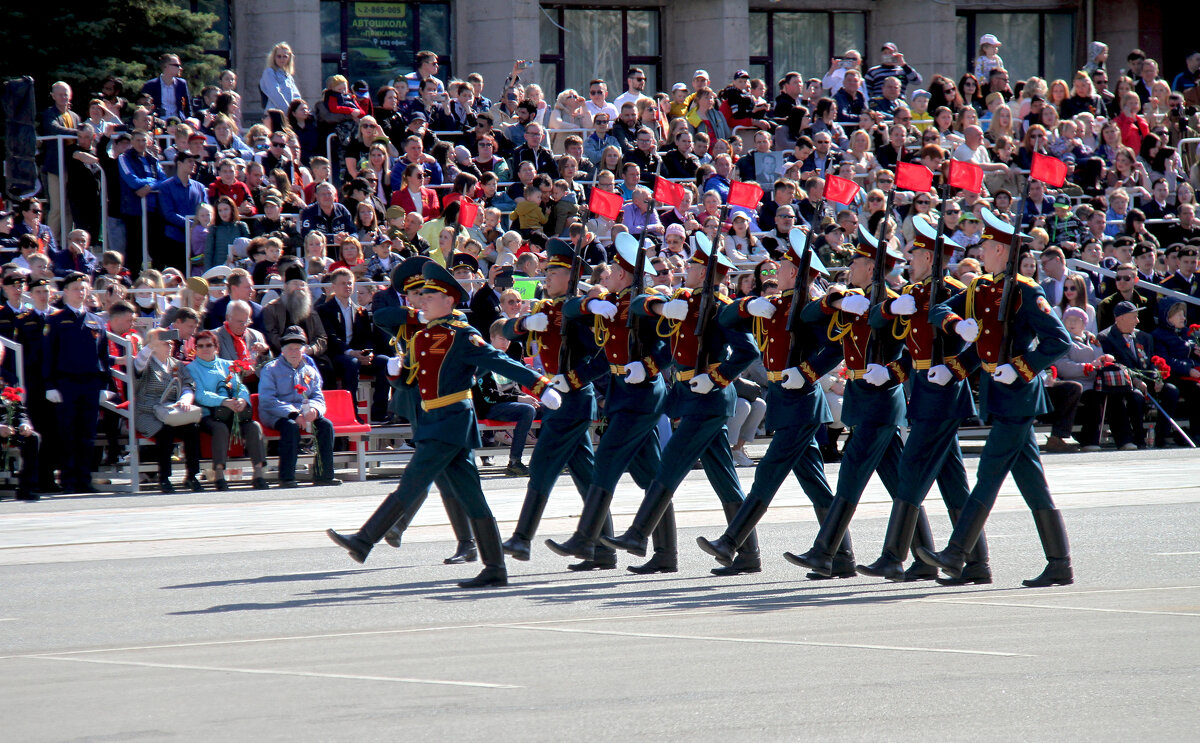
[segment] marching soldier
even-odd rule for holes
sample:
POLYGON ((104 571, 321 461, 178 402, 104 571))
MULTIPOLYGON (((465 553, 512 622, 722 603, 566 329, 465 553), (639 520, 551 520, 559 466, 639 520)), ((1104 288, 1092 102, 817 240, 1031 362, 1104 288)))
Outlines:
POLYGON ((980 385, 981 405, 992 426, 980 458, 976 483, 957 521, 946 549, 935 553, 918 546, 913 550, 919 559, 955 578, 962 577, 964 563, 974 548, 1006 475, 1011 471, 1020 492, 1031 509, 1048 565, 1038 577, 1022 581, 1028 587, 1073 583, 1067 536, 1060 511, 1053 505, 1033 431, 1035 417, 1048 411, 1047 398, 1039 375, 1069 348, 1069 336, 1036 282, 1023 276, 1006 277, 1014 227, 984 208, 984 229, 981 236, 983 267, 988 273, 976 278, 966 290, 930 310, 930 321, 946 332, 955 332, 967 341, 973 340, 984 371, 980 385), (1015 307, 1007 328, 1000 312, 1005 281, 1015 280, 1015 307))
POLYGON ((98 493, 91 482, 91 467, 101 399, 105 394, 109 376, 108 343, 103 320, 85 309, 90 287, 88 278, 84 273, 70 272, 61 280, 63 308, 50 315, 43 330, 45 355, 43 371, 46 387, 45 398, 56 406, 58 439, 56 443, 61 452, 61 476, 63 490, 69 493, 98 493))
MULTIPOLYGON (((901 383, 907 378, 897 360, 903 345, 889 333, 876 333, 881 363, 872 362, 872 333, 869 320, 871 301, 868 295, 875 277, 877 251, 887 249, 860 226, 857 245, 848 270, 850 287, 842 289, 833 288, 820 302, 812 302, 803 310, 802 319, 824 330, 831 341, 841 342, 847 377, 842 420, 853 431, 843 453, 835 496, 811 549, 800 555, 784 553, 788 561, 808 568, 819 575, 835 577, 854 577, 857 573, 852 552, 843 540, 862 493, 872 473, 877 472, 894 501, 899 493, 898 465, 903 447, 899 427, 904 411, 904 398, 901 383)), ((886 256, 886 270, 890 271, 900 257, 889 252, 886 256)), ((896 298, 895 293, 887 290, 884 298, 896 298)))
POLYGON ((471 325, 453 315, 453 310, 464 295, 464 290, 447 270, 431 261, 423 265, 425 328, 414 334, 407 347, 405 368, 414 378, 424 413, 414 433, 415 452, 395 490, 355 534, 346 536, 329 529, 326 534, 357 562, 364 562, 373 546, 399 518, 423 498, 437 476, 445 472, 454 497, 460 501, 469 516, 484 569, 475 579, 458 583, 461 588, 473 588, 508 585, 498 526, 484 497, 471 451, 482 445, 470 396, 475 369, 480 368, 499 373, 530 388, 549 409, 557 408, 562 401, 547 377, 541 376, 493 348, 471 325))
MULTIPOLYGON (((699 459, 723 506, 727 520, 732 520, 745 500, 731 456, 726 423, 735 410, 736 394, 730 382, 758 357, 758 349, 749 333, 717 323, 717 312, 731 301, 722 294, 709 295, 733 265, 701 235, 697 235, 697 250, 689 262, 684 286, 668 301, 664 296, 649 296, 634 309, 650 317, 659 316, 660 334, 672 339, 672 355, 677 374, 667 404, 668 415, 679 420, 677 435, 673 435, 662 452, 662 461, 630 528, 618 538, 600 537, 603 544, 641 556, 646 553, 647 539, 661 525, 663 542, 675 544, 674 523, 663 518, 680 483, 699 459), (716 261, 713 284, 705 284, 709 261, 716 261), (714 303, 708 321, 701 330, 702 318, 709 302, 714 303)), ((743 542, 735 562, 727 574, 758 572, 761 568, 756 535, 751 531, 743 542)), ((657 552, 647 565, 675 571, 677 555, 657 552)))
MULTIPOLYGON (((651 295, 634 296, 632 290, 642 248, 634 237, 620 234, 614 244, 614 261, 601 289, 594 289, 586 297, 569 299, 562 310, 566 319, 591 323, 597 345, 602 349, 610 372, 604 412, 608 425, 594 453, 593 477, 576 530, 568 540, 561 543, 548 539, 544 542, 555 553, 597 563, 598 568, 616 566, 615 550, 597 543, 601 535, 613 534, 609 509, 619 477, 628 470, 639 488, 648 488, 662 461, 657 428, 666 403, 666 387, 660 370, 668 363, 670 350, 649 324, 630 318, 630 313, 647 302, 651 295)), ((634 573, 671 572, 675 571, 674 512, 669 508, 662 521, 671 525, 655 535, 655 551, 664 558, 628 568, 634 573)), ((643 277, 654 278, 643 267, 643 277)))
MULTIPOLYGON (((914 220, 916 233, 909 249, 909 280, 899 297, 871 308, 872 327, 904 340, 906 353, 902 360, 902 369, 914 378, 907 410, 910 429, 898 466, 904 488, 893 503, 881 556, 873 564, 857 566, 860 574, 902 582, 907 579, 903 565, 915 536, 917 543, 931 550, 932 534, 922 502, 935 480, 954 524, 970 492, 957 434, 962 420, 975 414, 973 397, 966 378, 977 362, 972 351, 956 357, 962 346, 959 336, 937 338, 929 317, 932 282, 939 281, 941 297, 950 297, 966 289, 956 278, 932 276, 937 237, 935 228, 923 219, 914 220), (935 353, 940 341, 941 353, 935 353)), ((938 579, 940 583, 991 583, 986 544, 982 533, 959 579, 938 579)), ((941 246, 946 261, 960 246, 947 236, 941 246)))
MULTIPOLYGON (((777 277, 782 294, 770 297, 747 297, 722 309, 721 323, 743 330, 749 326, 759 347, 768 374, 766 427, 774 432, 770 445, 756 468, 751 492, 729 521, 727 531, 715 542, 698 536, 698 545, 725 567, 712 570, 716 575, 739 572, 745 560, 737 550, 747 541, 790 471, 794 474, 816 510, 819 522, 824 520, 834 496, 825 476, 822 455, 814 437, 833 418, 818 380, 838 365, 840 350, 796 317, 796 336, 788 328, 793 302, 804 302, 797 294, 809 285, 799 281, 802 262, 803 232, 794 229, 787 249, 780 262, 777 277)), ((811 275, 829 275, 814 251, 810 255, 811 275)), ((812 572, 809 577, 825 579, 812 572)))
MULTIPOLYGON (((589 430, 597 410, 592 380, 607 372, 607 361, 597 348, 591 328, 578 321, 570 321, 563 314, 569 300, 576 254, 571 244, 554 237, 548 243, 544 287, 547 298, 534 303, 533 313, 506 321, 505 334, 510 340, 532 341, 544 369, 564 399, 559 409, 544 414, 538 442, 531 457, 529 483, 518 521, 511 538, 503 544, 504 551, 516 559, 525 561, 530 559, 530 543, 535 535, 550 493, 565 465, 581 497, 585 499, 593 478, 594 455, 589 430)), ((568 566, 574 570, 607 569, 615 568, 615 561, 597 562, 593 560, 568 566)))
MULTIPOLYGON (((374 323, 392 338, 397 355, 388 360, 390 364, 388 382, 395 390, 392 405, 392 412, 408 421, 415 432, 422 413, 419 392, 407 374, 401 374, 399 357, 407 350, 409 342, 424 325, 418 318, 425 281, 421 271, 430 258, 416 255, 402 262, 393 269, 391 277, 393 287, 404 294, 408 306, 391 306, 377 309, 374 314, 374 323)), ((457 542, 455 553, 444 560, 444 564, 458 564, 477 561, 478 555, 469 519, 459 502, 451 493, 452 483, 443 472, 434 479, 457 542)), ((423 496, 403 513, 384 536, 386 543, 399 549, 403 533, 425 500, 423 496)))

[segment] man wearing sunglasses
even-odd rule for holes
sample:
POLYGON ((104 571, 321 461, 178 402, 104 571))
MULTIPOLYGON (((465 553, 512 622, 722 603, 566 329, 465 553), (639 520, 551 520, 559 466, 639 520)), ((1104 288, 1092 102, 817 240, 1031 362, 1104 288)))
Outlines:
POLYGON ((588 95, 584 105, 593 118, 601 114, 607 115, 610 122, 618 117, 618 108, 612 103, 605 100, 608 92, 606 81, 597 78, 590 82, 588 88, 588 95))
POLYGON ((154 114, 162 118, 176 116, 187 119, 191 114, 191 101, 188 85, 185 79, 181 77, 183 70, 179 55, 168 53, 159 57, 161 75, 144 84, 140 93, 150 95, 155 103, 154 114))

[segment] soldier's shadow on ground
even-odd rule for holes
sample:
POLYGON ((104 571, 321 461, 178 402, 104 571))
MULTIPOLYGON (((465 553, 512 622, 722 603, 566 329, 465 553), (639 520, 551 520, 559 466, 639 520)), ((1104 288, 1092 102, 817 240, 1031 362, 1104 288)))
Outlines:
MULTIPOLYGON (((663 612, 716 609, 727 611, 760 612, 804 607, 894 603, 951 594, 958 595, 1008 589, 998 587, 949 591, 929 584, 896 584, 858 579, 813 581, 803 579, 762 582, 757 574, 733 579, 695 574, 682 574, 642 577, 617 573, 566 574, 557 572, 509 576, 513 583, 503 588, 464 591, 456 583, 472 576, 474 570, 442 579, 399 584, 318 588, 281 601, 232 603, 170 613, 174 615, 198 615, 303 608, 336 607, 428 600, 443 602, 469 602, 519 599, 543 606, 593 603, 598 610, 615 609, 663 612)), ((402 568, 380 568, 308 574, 268 576, 162 587, 166 589, 199 588, 322 580, 402 568)))

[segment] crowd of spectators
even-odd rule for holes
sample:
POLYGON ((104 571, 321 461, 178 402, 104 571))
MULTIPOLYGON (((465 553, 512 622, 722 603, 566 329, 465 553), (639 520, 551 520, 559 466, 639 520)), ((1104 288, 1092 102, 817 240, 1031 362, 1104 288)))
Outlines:
MULTIPOLYGON (((320 92, 300 90, 293 76, 293 52, 286 42, 272 48, 260 79, 261 101, 244 107, 232 69, 192 97, 177 54, 162 55, 159 76, 135 88, 113 77, 86 103, 59 81, 40 120, 40 134, 64 137, 42 143, 46 199, 25 198, 0 213, 0 247, 7 304, 0 332, 15 338, 12 316, 53 310, 54 284, 81 273, 91 285, 87 306, 120 335, 139 338, 138 393, 137 428, 154 441, 164 483, 177 438, 186 453, 186 485, 199 488, 196 433, 211 433, 218 474, 231 436, 208 413, 217 406, 243 416, 247 397, 235 391, 214 406, 212 381, 236 361, 249 366, 246 391, 278 388, 265 423, 282 434, 280 477, 292 483, 300 429, 312 432, 323 455, 331 451, 319 390, 344 389, 357 397, 361 378, 381 378, 391 339, 371 324, 373 308, 405 301, 389 283, 390 271, 408 256, 427 255, 471 287, 462 309, 486 339, 496 320, 517 315, 538 297, 547 238, 560 234, 578 243, 592 283, 606 272, 615 235, 623 231, 655 240, 652 265, 664 290, 677 287, 698 233, 705 233, 737 266, 725 288, 732 297, 776 293, 775 262, 794 227, 811 228, 818 256, 837 273, 860 227, 882 234, 901 252, 913 238, 915 220, 927 220, 965 247, 948 268, 963 283, 979 274, 980 213, 984 207, 1023 226, 1032 237, 1021 270, 1039 281, 1075 344, 1048 383, 1057 409, 1051 449, 1098 446, 1101 422, 1110 424, 1117 445, 1143 446, 1148 395, 1196 432, 1200 290, 1196 204, 1200 52, 1171 83, 1160 77, 1160 64, 1134 49, 1120 68, 1100 43, 1071 80, 1009 79, 997 37, 985 34, 971 70, 914 70, 894 43, 883 44, 874 63, 849 49, 820 78, 789 71, 771 85, 741 69, 722 79, 702 69, 665 92, 647 92, 645 71, 630 67, 623 81, 591 80, 585 88, 550 93, 522 80, 518 63, 491 100, 481 75, 442 82, 435 53, 419 52, 414 69, 377 89, 333 74, 320 92), (184 379, 184 403, 206 410, 194 428, 160 426, 152 409, 170 379, 184 379), (1065 161, 1069 174, 1062 189, 1026 181, 1035 152, 1065 161), (976 162, 985 172, 981 194, 944 187, 949 160, 976 162), (924 164, 935 176, 930 192, 895 191, 897 164, 924 164), (846 204, 823 200, 826 177, 853 179, 862 189, 846 204), (728 207, 732 186, 752 182, 764 191, 758 208, 728 207), (590 209, 596 190, 617 196, 622 206, 615 220, 590 209), (662 178, 683 188, 678 206, 655 198, 662 178)), ((763 390, 750 373, 741 391, 734 456, 760 427, 763 390)), ((518 464, 528 411, 504 407, 527 402, 500 382, 482 404, 520 417, 513 453, 518 464)), ((266 449, 250 420, 240 431, 260 486, 266 449)), ((375 383, 368 406, 370 422, 390 422, 387 384, 375 383)), ((1152 441, 1167 446, 1171 432, 1161 417, 1152 441)), ((897 287, 907 279, 900 268, 888 278, 897 287)))

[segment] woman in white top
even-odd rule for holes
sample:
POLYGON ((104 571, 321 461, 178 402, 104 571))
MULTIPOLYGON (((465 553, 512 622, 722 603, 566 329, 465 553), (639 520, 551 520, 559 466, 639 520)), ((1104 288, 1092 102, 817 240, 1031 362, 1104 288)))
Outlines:
MULTIPOLYGON (((584 99, 575 89, 566 89, 560 93, 550 114, 548 128, 552 130, 561 129, 580 129, 589 130, 593 127, 592 116, 586 108, 584 99)), ((551 149, 556 152, 561 151, 563 141, 567 135, 563 134, 551 134, 551 149)), ((576 132, 581 137, 586 136, 587 132, 581 133, 576 132)))
POLYGON ((266 66, 260 80, 260 90, 262 94, 265 108, 272 108, 287 111, 291 102, 302 97, 294 78, 294 55, 289 45, 285 42, 280 42, 273 47, 266 60, 266 66))

